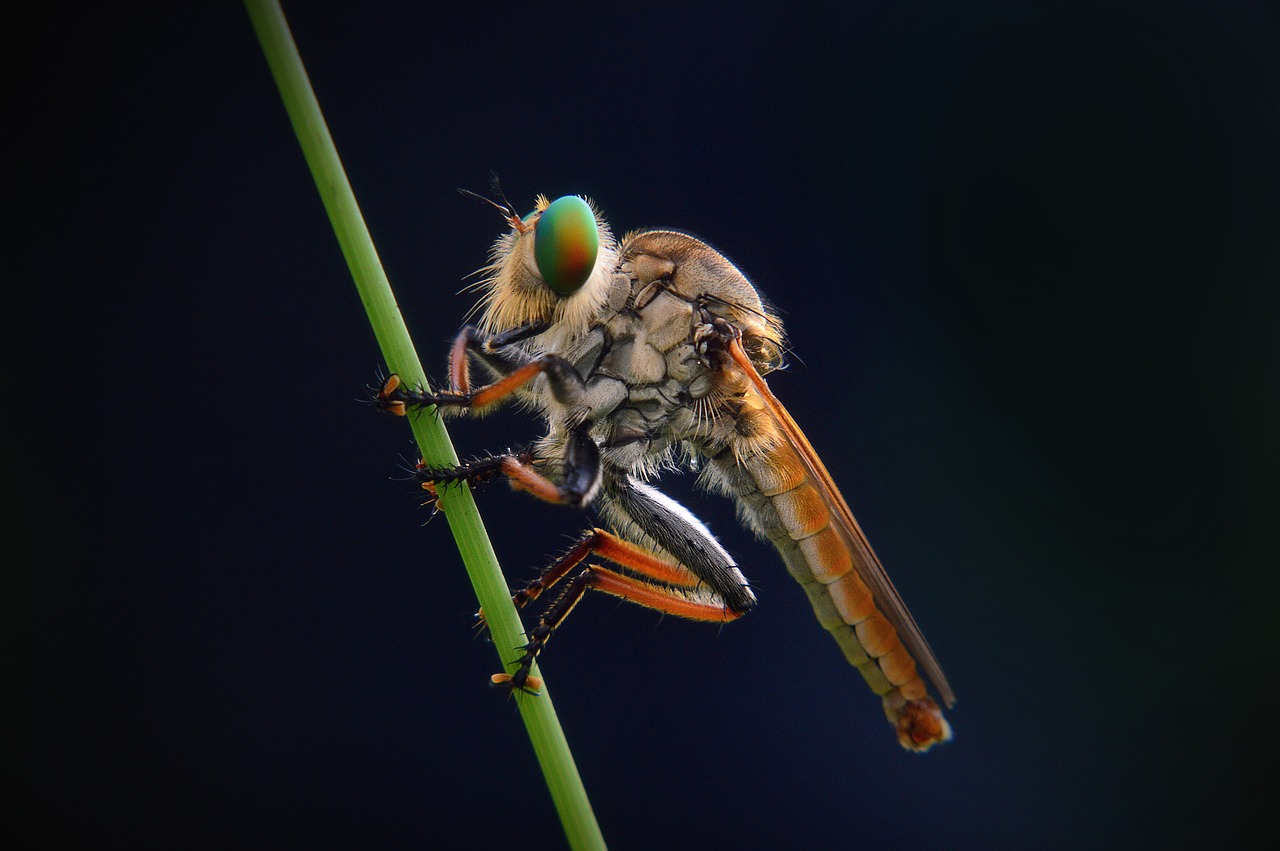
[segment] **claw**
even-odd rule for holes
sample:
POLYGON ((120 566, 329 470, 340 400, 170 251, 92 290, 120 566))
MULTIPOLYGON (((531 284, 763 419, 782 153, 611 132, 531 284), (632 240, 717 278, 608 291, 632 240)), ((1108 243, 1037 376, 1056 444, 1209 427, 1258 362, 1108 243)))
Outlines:
POLYGON ((476 621, 473 628, 474 632, 474 638, 478 638, 488 632, 487 622, 484 616, 483 607, 474 614, 476 621))
POLYGON ((517 676, 504 673, 491 674, 490 682, 493 687, 506 689, 513 692, 519 691, 536 696, 540 693, 543 686, 543 680, 535 676, 526 674, 521 681, 517 683, 517 676))
POLYGON ((401 385, 401 380, 398 374, 392 373, 385 380, 380 388, 375 390, 373 402, 379 409, 397 416, 406 416, 406 406, 404 400, 395 396, 401 385))
POLYGON ((382 410, 398 416, 405 416, 410 407, 422 409, 433 405, 465 405, 470 401, 466 395, 453 392, 427 393, 420 385, 417 390, 405 388, 399 375, 392 372, 374 393, 373 404, 382 410))

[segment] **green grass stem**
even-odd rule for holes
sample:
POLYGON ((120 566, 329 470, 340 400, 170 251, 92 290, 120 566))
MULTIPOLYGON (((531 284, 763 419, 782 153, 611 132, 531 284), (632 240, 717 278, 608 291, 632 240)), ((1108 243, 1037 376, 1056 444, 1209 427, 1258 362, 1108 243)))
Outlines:
MULTIPOLYGON (((426 378, 310 84, 279 4, 271 0, 244 0, 247 10, 353 277, 388 368, 410 385, 426 383, 426 378)), ((443 508, 505 669, 510 672, 525 640, 523 629, 469 488, 449 489, 443 508)), ((606 847, 560 725, 546 684, 538 697, 519 696, 518 705, 571 848, 580 850, 606 847)), ((433 411, 411 414, 409 418, 424 461, 437 467, 459 463, 442 421, 433 411)), ((492 826, 477 826, 477 830, 490 830, 492 826)), ((513 817, 505 811, 500 818, 513 817)))

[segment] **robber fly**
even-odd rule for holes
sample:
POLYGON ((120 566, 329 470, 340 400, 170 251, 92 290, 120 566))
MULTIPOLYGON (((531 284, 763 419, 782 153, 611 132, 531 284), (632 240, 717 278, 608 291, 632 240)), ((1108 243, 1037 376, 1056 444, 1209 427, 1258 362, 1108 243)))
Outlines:
POLYGON ((403 415, 407 408, 436 406, 443 411, 465 412, 516 399, 545 418, 547 433, 524 451, 492 455, 445 470, 420 466, 416 476, 432 494, 453 482, 505 477, 511 485, 549 502, 598 509, 609 528, 589 528, 572 548, 512 597, 522 609, 563 580, 560 591, 540 613, 514 673, 494 678, 512 688, 536 692, 530 667, 575 604, 593 589, 672 615, 721 624, 748 613, 758 602, 734 559, 692 513, 649 483, 661 470, 681 463, 699 470, 699 485, 734 499, 741 522, 774 545, 808 596, 818 619, 877 696, 903 747, 920 752, 951 737, 950 729, 919 671, 949 708, 955 699, 940 666, 827 471, 796 423, 772 393, 762 376, 781 366, 784 341, 780 322, 745 276, 720 253, 688 234, 669 230, 637 230, 617 242, 598 211, 581 197, 567 196, 550 203, 540 196, 532 213, 521 218, 509 204, 496 202, 511 226, 495 243, 481 282, 477 324, 461 329, 450 354, 450 389, 436 392, 407 388, 393 374, 376 394, 379 408, 403 415), (473 361, 489 373, 490 383, 473 387, 469 373, 473 361))

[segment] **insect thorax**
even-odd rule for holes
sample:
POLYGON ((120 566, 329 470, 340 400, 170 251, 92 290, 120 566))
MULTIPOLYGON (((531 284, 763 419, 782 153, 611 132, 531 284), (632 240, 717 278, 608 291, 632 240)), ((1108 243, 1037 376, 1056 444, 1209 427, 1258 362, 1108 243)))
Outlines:
POLYGON ((607 466, 644 476, 685 456, 688 461, 729 447, 736 452, 744 436, 738 419, 743 415, 741 395, 745 389, 736 374, 721 370, 723 337, 711 327, 716 316, 697 300, 635 275, 625 262, 614 275, 607 304, 568 357, 587 382, 590 411, 583 414, 593 423, 592 434, 601 447, 607 466))

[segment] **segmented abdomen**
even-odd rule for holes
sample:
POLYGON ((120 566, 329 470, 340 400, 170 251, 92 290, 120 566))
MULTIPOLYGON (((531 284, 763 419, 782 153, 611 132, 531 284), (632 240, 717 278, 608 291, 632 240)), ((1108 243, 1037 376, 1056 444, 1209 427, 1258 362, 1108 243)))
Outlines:
POLYGON ((739 460, 727 452, 709 462, 708 484, 734 497, 743 522, 775 545, 790 572, 806 592, 819 623, 832 635, 849 662, 857 669, 873 692, 882 697, 886 714, 897 729, 903 746, 919 751, 950 737, 950 730, 928 693, 911 655, 902 644, 892 624, 877 607, 873 595, 854 568, 852 553, 842 538, 819 491, 794 449, 784 442, 768 452, 739 460))

